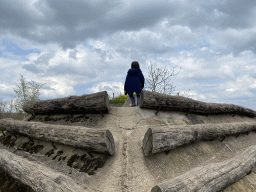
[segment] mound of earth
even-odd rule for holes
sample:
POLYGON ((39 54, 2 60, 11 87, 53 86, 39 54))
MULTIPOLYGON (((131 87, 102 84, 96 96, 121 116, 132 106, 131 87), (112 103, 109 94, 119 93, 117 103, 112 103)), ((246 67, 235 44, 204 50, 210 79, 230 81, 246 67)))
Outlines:
MULTIPOLYGON (((1 152, 0 165, 0 170, 2 185, 1 191, 17 191, 18 187, 32 191, 42 191, 46 189, 52 191, 72 191, 100 191, 105 192, 128 191, 138 192, 159 191, 245 191, 256 191, 256 180, 255 159, 252 155, 256 142, 256 135, 254 125, 250 130, 234 134, 230 131, 223 137, 217 137, 210 139, 204 138, 200 140, 198 135, 196 139, 170 149, 168 147, 161 152, 153 153, 149 155, 145 155, 145 135, 150 128, 161 128, 177 130, 177 126, 181 128, 186 135, 193 124, 195 130, 202 125, 212 125, 218 127, 222 125, 228 129, 230 123, 237 125, 244 123, 251 124, 256 124, 256 117, 231 112, 211 114, 207 114, 182 110, 166 109, 162 110, 158 105, 153 109, 143 108, 143 100, 140 107, 129 107, 129 98, 123 107, 108 107, 107 113, 98 113, 36 114, 25 120, 29 122, 39 122, 49 125, 60 126, 65 125, 73 129, 78 126, 94 130, 109 130, 113 136, 115 144, 115 151, 113 155, 99 152, 94 150, 65 144, 33 137, 15 132, 7 131, 0 135, 0 148, 1 152), (240 176, 231 181, 217 174, 223 170, 222 175, 228 174, 228 169, 232 164, 234 157, 240 157, 242 161, 234 165, 237 169, 234 173, 240 176), (48 183, 53 187, 48 189, 44 181, 44 170, 51 174, 48 183), (39 184, 33 183, 35 177, 42 178, 39 184), (225 187, 219 187, 225 179, 227 180, 225 187), (204 185, 213 187, 204 190, 204 185), (242 156, 248 155, 248 158, 244 160, 242 156), (66 184, 66 188, 60 189, 64 184, 66 184), (252 152, 245 153, 250 148, 252 152), (12 163, 13 168, 7 166, 12 163), (251 163, 249 168, 245 165, 251 163), (207 180, 208 176, 213 179, 207 180), (19 165, 24 165, 20 169, 19 165), (179 184, 183 188, 178 188, 179 184), (30 176, 25 177, 26 173, 30 176)), ((173 139, 170 134, 161 138, 171 138, 163 144, 170 147, 170 140, 175 140, 178 136, 173 139)), ((231 174, 236 168, 230 168, 231 174)), ((182 135, 181 139, 186 137, 182 135)), ((168 104, 167 100, 164 105, 168 104)), ((28 134, 32 134, 31 130, 28 134)))

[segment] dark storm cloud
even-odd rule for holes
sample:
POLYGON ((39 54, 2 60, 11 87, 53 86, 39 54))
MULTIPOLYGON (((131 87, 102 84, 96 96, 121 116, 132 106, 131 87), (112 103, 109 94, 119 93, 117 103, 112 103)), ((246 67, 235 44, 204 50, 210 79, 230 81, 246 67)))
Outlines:
POLYGON ((139 30, 143 28, 150 27, 154 25, 165 17, 175 16, 174 15, 175 11, 175 7, 173 4, 166 2, 161 1, 157 1, 149 2, 143 1, 143 3, 134 2, 134 3, 128 10, 124 11, 124 13, 111 18, 110 17, 102 19, 99 23, 101 27, 102 26, 105 29, 109 31, 134 31, 139 30))
POLYGON ((27 70, 31 72, 36 74, 40 72, 40 71, 37 65, 33 64, 26 64, 22 66, 22 68, 27 70))
POLYGON ((0 22, 1 30, 18 30, 17 33, 22 33, 19 30, 28 28, 34 25, 33 21, 34 19, 27 9, 24 5, 24 4, 18 1, 6 0, 1 0, 0 5, 0 14, 1 12, 0 22))
POLYGON ((255 20, 253 19, 255 15, 254 16, 256 9, 255 11, 256 1, 254 0, 242 0, 244 1, 238 0, 229 0, 224 2, 224 4, 220 6, 218 6, 219 11, 222 12, 227 15, 222 23, 222 27, 229 28, 227 27, 236 28, 249 28, 253 25, 255 24, 255 20))
POLYGON ((85 40, 87 38, 95 37, 99 35, 98 31, 95 27, 95 22, 106 14, 112 5, 105 0, 97 3, 93 2, 89 3, 89 1, 75 1, 65 0, 47 1, 41 0, 37 2, 30 7, 28 7, 24 1, 4 0, 0 4, 0 11, 1 15, 0 19, 1 33, 12 33, 28 39, 42 43, 54 42, 62 45, 66 48, 75 46, 76 42, 85 40), (82 30, 76 30, 75 28, 81 25, 86 27, 82 30))
POLYGON ((85 66, 80 67, 74 66, 72 62, 68 62, 64 63, 64 62, 62 63, 58 63, 58 65, 52 66, 46 70, 46 73, 50 76, 68 75, 77 75, 77 76, 81 75, 91 79, 96 78, 97 76, 96 72, 93 70, 88 71, 85 66))
POLYGON ((33 64, 48 65, 50 60, 51 59, 52 59, 55 54, 55 52, 51 51, 50 52, 44 53, 40 55, 37 59, 33 61, 33 64))
POLYGON ((49 74, 51 76, 61 75, 65 75, 69 74, 72 75, 77 74, 80 72, 76 70, 71 64, 65 63, 58 63, 60 64, 56 66, 52 66, 52 67, 48 69, 47 74, 49 74))
POLYGON ((107 0, 99 1, 84 1, 56 0, 54 1, 50 0, 46 0, 47 4, 54 14, 52 19, 53 19, 55 24, 59 24, 64 26, 72 30, 80 24, 90 24, 90 22, 96 21, 101 18, 111 9, 113 5, 112 1, 107 0))
MULTIPOLYGON (((176 25, 183 26, 187 26, 193 30, 205 30, 205 26, 209 28, 209 32, 216 30, 224 30, 228 28, 248 28, 253 27, 256 1, 252 0, 247 0, 243 1, 237 0, 181 1, 132 1, 110 0, 88 1, 90 0, 53 0, 42 0, 38 1, 33 4, 28 1, 1 0, 0 9, 1 14, 0 21, 0 34, 12 33, 40 44, 53 43, 59 44, 63 49, 73 48, 78 44, 82 43, 89 39, 101 39, 110 36, 119 32, 139 31, 146 28, 155 31, 159 31, 157 24, 165 19, 170 22, 165 29, 176 25)), ((171 47, 163 46, 163 48, 150 49, 149 52, 155 52, 159 54, 173 50, 171 47)), ((254 43, 250 43, 241 50, 251 49, 256 49, 254 43)), ((237 52, 242 49, 232 45, 237 52)), ((226 48, 230 48, 228 41, 226 48)), ((145 43, 141 41, 138 43, 145 43)), ((146 49, 141 51, 147 51, 146 49)), ((140 47, 140 45, 135 46, 140 47)))
POLYGON ((239 0, 216 0, 202 1, 199 0, 195 1, 191 1, 185 4, 181 4, 177 8, 176 14, 174 18, 169 18, 169 20, 171 25, 184 25, 189 26, 192 30, 197 28, 206 26, 215 28, 219 29, 236 28, 249 28, 255 24, 254 19, 253 20, 255 11, 256 1, 252 0, 247 0, 243 1, 239 0))
POLYGON ((8 0, 10 1, 5 0, 1 2, 0 10, 1 12, 1 19, 0 21, 2 32, 9 32, 20 35, 22 37, 41 43, 48 43, 48 42, 61 44, 64 49, 69 48, 73 48, 78 42, 82 42, 89 38, 98 38, 105 34, 111 34, 121 30, 129 31, 134 30, 139 30, 144 27, 152 26, 164 17, 174 14, 175 7, 169 3, 159 2, 147 2, 139 3, 135 2, 126 7, 122 1, 111 1, 107 0, 101 1, 81 1, 59 0, 52 1, 40 0, 29 7, 23 2, 8 0), (120 14, 115 12, 116 9, 123 9, 120 14))
POLYGON ((235 45, 233 49, 234 49, 234 53, 236 57, 239 53, 240 53, 245 50, 253 51, 256 55, 256 34, 254 37, 249 40, 242 43, 242 42, 238 44, 238 43, 235 45))

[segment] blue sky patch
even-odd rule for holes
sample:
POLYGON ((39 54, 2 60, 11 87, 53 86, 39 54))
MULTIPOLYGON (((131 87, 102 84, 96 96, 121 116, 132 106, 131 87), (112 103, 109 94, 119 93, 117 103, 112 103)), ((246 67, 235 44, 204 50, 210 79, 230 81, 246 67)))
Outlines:
POLYGON ((74 87, 75 92, 76 90, 76 95, 79 96, 86 94, 90 94, 92 93, 88 91, 88 89, 96 85, 96 83, 90 83, 88 84, 78 85, 74 87))
MULTIPOLYGON (((16 44, 10 41, 6 38, 4 40, 3 38, 2 45, 6 46, 5 47, 5 51, 15 54, 15 55, 24 56, 28 55, 32 53, 40 53, 40 51, 36 49, 32 49, 26 50, 22 49, 16 44)), ((2 53, 0 52, 1 55, 0 56, 2 56, 2 53)))
POLYGON ((86 47, 90 48, 92 51, 93 47, 94 46, 89 45, 86 41, 83 45, 86 47))

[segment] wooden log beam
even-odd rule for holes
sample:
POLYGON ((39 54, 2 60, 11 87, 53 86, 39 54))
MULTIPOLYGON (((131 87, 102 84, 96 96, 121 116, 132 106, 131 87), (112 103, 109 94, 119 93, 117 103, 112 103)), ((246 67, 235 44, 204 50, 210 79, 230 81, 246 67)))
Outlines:
POLYGON ((141 100, 140 107, 142 108, 157 109, 161 108, 161 110, 172 110, 188 112, 192 113, 209 114, 216 114, 231 113, 252 117, 256 117, 256 111, 241 106, 230 104, 229 104, 207 103, 180 96, 175 96, 157 93, 155 92, 146 91, 142 91, 141 94, 141 100))
POLYGON ((248 148, 243 152, 237 155, 230 159, 223 161, 219 163, 210 164, 205 166, 195 168, 184 174, 178 177, 166 182, 159 184, 152 188, 151 192, 189 192, 214 192, 223 190, 226 187, 236 182, 242 178, 246 175, 251 172, 252 168, 256 165, 256 146, 254 145, 248 148))
POLYGON ((29 161, 10 152, 4 149, 0 149, 0 167, 4 170, 15 179, 19 180, 22 183, 29 186, 36 191, 41 192, 85 192, 89 190, 80 186, 71 178, 63 174, 35 162, 29 161))
POLYGON ((106 91, 102 91, 104 92, 99 92, 97 93, 79 96, 72 96, 64 98, 45 100, 33 101, 25 103, 23 110, 28 113, 35 115, 39 115, 64 114, 75 114, 96 113, 107 113, 109 110, 109 102, 108 95, 106 91))
POLYGON ((233 123, 211 124, 184 125, 174 125, 170 127, 168 126, 149 128, 144 136, 143 143, 143 150, 145 155, 148 156, 159 152, 168 151, 183 145, 198 141, 205 140, 222 139, 229 135, 235 135, 244 133, 248 133, 256 130, 256 122, 241 122, 239 123, 233 123))
POLYGON ((97 129, 87 128, 80 126, 74 126, 54 125, 46 124, 39 122, 20 121, 16 121, 10 118, 0 120, 0 130, 4 130, 10 132, 24 135, 35 138, 67 145, 70 145, 76 147, 88 149, 94 151, 101 153, 104 153, 112 155, 115 153, 115 143, 112 134, 109 130, 105 129, 97 129))

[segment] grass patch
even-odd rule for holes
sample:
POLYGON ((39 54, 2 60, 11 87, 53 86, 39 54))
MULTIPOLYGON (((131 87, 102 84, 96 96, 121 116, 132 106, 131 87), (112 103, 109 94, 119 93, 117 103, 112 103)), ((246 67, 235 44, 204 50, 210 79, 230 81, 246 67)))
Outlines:
MULTIPOLYGON (((127 99, 129 96, 130 95, 119 95, 119 96, 113 99, 109 99, 109 103, 124 103, 127 99)), ((133 94, 134 97, 136 97, 136 94, 133 94)))
POLYGON ((124 103, 128 97, 128 95, 121 95, 113 99, 111 99, 110 98, 109 103, 124 103))
POLYGON ((124 103, 128 97, 128 95, 121 95, 113 99, 111 99, 110 98, 109 103, 124 103))

